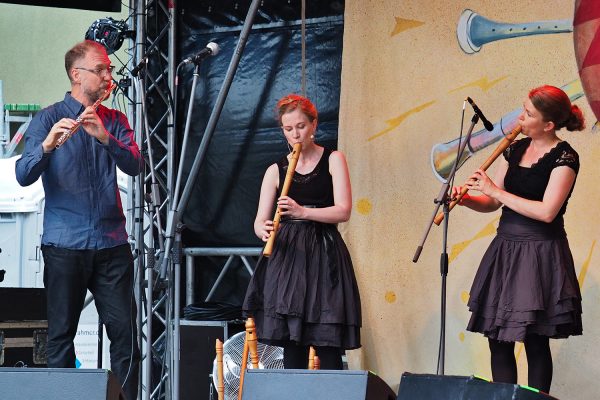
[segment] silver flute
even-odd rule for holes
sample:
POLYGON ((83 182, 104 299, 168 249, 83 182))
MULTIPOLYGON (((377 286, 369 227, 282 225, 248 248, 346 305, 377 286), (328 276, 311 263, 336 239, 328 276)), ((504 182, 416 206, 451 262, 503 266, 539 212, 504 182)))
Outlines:
MULTIPOLYGON (((81 125, 83 121, 82 120, 81 116, 78 116, 76 120, 74 125, 68 130, 63 133, 59 138, 54 148, 57 149, 65 143, 77 130, 81 125)), ((96 110, 103 101, 109 97, 111 92, 116 85, 111 81, 108 87, 101 97, 95 101, 92 107, 96 110)))

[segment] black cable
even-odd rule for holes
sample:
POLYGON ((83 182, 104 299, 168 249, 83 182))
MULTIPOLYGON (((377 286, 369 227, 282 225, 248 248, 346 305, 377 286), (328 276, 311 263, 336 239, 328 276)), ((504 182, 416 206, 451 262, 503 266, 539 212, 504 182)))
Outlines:
POLYGON ((199 320, 222 321, 242 320, 242 313, 241 306, 223 302, 204 302, 202 303, 197 303, 185 306, 183 312, 185 320, 199 320))

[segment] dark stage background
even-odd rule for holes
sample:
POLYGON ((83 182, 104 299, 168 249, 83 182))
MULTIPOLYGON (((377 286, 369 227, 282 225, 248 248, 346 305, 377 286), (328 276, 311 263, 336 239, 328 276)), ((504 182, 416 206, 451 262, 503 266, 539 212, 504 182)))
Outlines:
MULTIPOLYGON (((276 119, 275 104, 285 94, 301 92, 301 48, 300 1, 284 2, 275 0, 263 2, 258 12, 221 115, 182 218, 185 228, 183 235, 184 247, 208 246, 217 247, 262 246, 262 242, 254 235, 253 228, 262 178, 266 168, 289 151, 276 119)), ((189 141, 183 166, 186 181, 239 37, 250 1, 199 2, 186 1, 178 3, 179 10, 177 47, 178 61, 196 54, 212 41, 220 46, 220 53, 203 61, 195 93, 189 141)), ((319 123, 316 139, 321 145, 333 149, 337 148, 337 136, 343 38, 343 1, 307 1, 306 46, 306 94, 315 104, 319 112, 319 123)), ((243 268, 234 266, 215 294, 215 300, 241 305, 249 277, 243 268)), ((180 70, 177 98, 177 137, 182 141, 193 75, 193 66, 189 65, 180 70)), ((224 262, 222 257, 197 259, 196 299, 205 298, 224 262)))

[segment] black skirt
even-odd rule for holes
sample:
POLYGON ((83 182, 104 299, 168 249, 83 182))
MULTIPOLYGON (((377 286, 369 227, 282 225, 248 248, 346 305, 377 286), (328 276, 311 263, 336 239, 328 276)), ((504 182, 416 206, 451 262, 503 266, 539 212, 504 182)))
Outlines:
POLYGON ((558 229, 547 224, 529 221, 522 216, 504 213, 501 218, 497 236, 493 240, 482 259, 471 289, 468 305, 472 315, 467 330, 482 333, 487 337, 498 340, 511 342, 524 340, 527 335, 534 334, 555 338, 565 338, 569 336, 582 334, 582 311, 580 290, 569 245, 561 221, 558 229))
POLYGON ((360 348, 361 307, 358 289, 349 252, 335 225, 302 220, 282 221, 277 234, 273 251, 270 257, 261 257, 248 287, 243 308, 245 314, 254 317, 259 340, 264 343, 281 346, 293 343, 303 345, 338 347, 342 349, 360 348))

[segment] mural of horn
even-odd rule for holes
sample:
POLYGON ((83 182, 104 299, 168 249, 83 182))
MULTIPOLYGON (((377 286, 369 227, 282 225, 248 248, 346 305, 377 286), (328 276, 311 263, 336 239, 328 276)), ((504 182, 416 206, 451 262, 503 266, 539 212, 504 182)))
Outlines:
MULTIPOLYGON (((458 167, 462 166, 470 157, 478 151, 485 148, 498 141, 516 127, 522 108, 518 108, 502 116, 499 122, 495 122, 493 131, 488 131, 483 129, 474 133, 463 154, 458 167)), ((440 181, 445 182, 448 175, 456 158, 460 137, 451 141, 434 145, 431 152, 431 166, 435 177, 440 181)), ((584 95, 581 81, 577 79, 561 87, 567 94, 572 101, 576 100, 584 95)))
POLYGON ((553 20, 514 24, 493 21, 484 17, 469 9, 465 9, 460 16, 457 27, 457 36, 460 47, 466 54, 473 54, 479 51, 483 45, 495 41, 518 37, 534 35, 547 34, 565 33, 573 31, 573 24, 572 20, 553 20))

